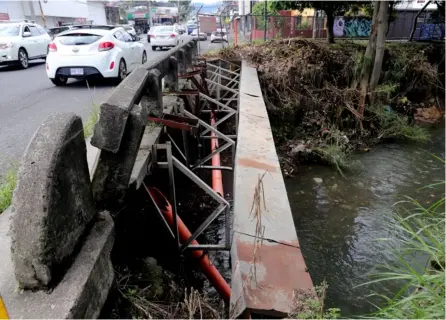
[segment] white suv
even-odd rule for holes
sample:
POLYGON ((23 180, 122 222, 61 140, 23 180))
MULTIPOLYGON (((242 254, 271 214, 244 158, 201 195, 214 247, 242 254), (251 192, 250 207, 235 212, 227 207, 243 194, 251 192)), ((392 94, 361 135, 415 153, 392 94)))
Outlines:
POLYGON ((24 69, 28 68, 29 64, 29 60, 40 59, 46 59, 49 44, 51 41, 51 37, 43 27, 34 23, 29 22, 25 20, 21 22, 0 22, 0 65, 12 65, 17 64, 24 69))

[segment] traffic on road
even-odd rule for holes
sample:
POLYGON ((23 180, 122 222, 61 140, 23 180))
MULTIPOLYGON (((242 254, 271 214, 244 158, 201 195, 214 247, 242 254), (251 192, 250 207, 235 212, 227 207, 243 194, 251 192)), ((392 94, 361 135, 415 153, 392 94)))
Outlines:
MULTIPOLYGON (((15 23, 0 23, 0 88, 2 95, 0 102, 0 169, 3 162, 9 163, 19 160, 36 129, 48 116, 55 113, 72 112, 81 115, 85 122, 93 104, 97 105, 105 101, 117 84, 129 73, 143 63, 155 60, 173 45, 189 37, 186 31, 175 35, 175 43, 168 42, 156 44, 156 51, 152 50, 153 43, 148 43, 146 35, 133 35, 127 32, 123 26, 71 26, 50 34, 45 28, 29 21, 23 21, 15 23)), ((200 41, 200 51, 204 52, 221 48, 222 43, 210 43, 210 36, 207 41, 200 41)))

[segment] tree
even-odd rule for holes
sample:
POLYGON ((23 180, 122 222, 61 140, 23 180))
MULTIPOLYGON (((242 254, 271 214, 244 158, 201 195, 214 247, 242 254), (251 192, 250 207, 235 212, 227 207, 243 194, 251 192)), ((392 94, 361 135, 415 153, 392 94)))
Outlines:
POLYGON ((174 0, 170 0, 168 1, 172 3, 177 5, 178 11, 179 20, 178 22, 182 21, 186 21, 188 19, 191 12, 192 11, 191 0, 180 0, 182 1, 174 0))
MULTIPOLYGON (((385 43, 388 25, 390 1, 374 1, 373 17, 370 36, 366 50, 366 51, 362 60, 362 67, 360 77, 360 98, 358 108, 358 113, 362 118, 364 112, 368 95, 372 104, 374 101, 374 92, 379 81, 382 69, 385 47, 385 43)), ((358 84, 354 81, 354 88, 358 84)))
POLYGON ((334 20, 335 16, 340 15, 349 10, 358 7, 362 4, 368 3, 371 1, 274 1, 274 6, 276 10, 297 10, 302 11, 306 8, 313 8, 316 10, 323 10, 327 17, 327 39, 329 43, 334 43, 334 35, 333 30, 334 20))
MULTIPOLYGON (((256 28, 259 29, 263 29, 265 28, 265 20, 264 15, 265 17, 265 7, 263 2, 256 2, 252 9, 252 15, 254 18, 256 22, 256 28)), ((269 15, 277 15, 277 12, 272 2, 267 2, 266 14, 269 15)), ((270 24, 266 20, 267 26, 266 26, 268 29, 269 25, 270 24)))

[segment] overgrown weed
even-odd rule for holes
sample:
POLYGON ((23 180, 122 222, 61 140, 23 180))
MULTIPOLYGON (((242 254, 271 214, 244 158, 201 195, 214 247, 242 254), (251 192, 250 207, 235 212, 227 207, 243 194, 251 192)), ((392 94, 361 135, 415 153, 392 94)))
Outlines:
POLYGON ((315 286, 315 291, 301 290, 295 290, 293 293, 293 299, 292 310, 288 316, 293 319, 335 319, 340 317, 340 309, 336 308, 325 309, 325 302, 326 294, 328 287, 325 279, 319 286, 315 286))
POLYGON ((93 134, 94 127, 97 122, 99 118, 99 105, 93 102, 88 112, 88 117, 83 127, 84 131, 84 134, 85 138, 92 136, 93 134))
POLYGON ((13 165, 5 174, 3 178, 0 179, 0 214, 6 210, 11 204, 13 193, 17 183, 17 176, 18 170, 17 165, 13 165))
POLYGON ((383 106, 375 106, 368 109, 376 118, 379 124, 379 130, 378 139, 393 138, 401 138, 417 142, 425 142, 429 141, 430 137, 429 132, 424 128, 420 126, 416 125, 411 125, 408 121, 408 117, 400 114, 394 111, 387 107, 383 106))
POLYGON ((384 299, 385 305, 371 316, 377 318, 412 319, 445 319, 445 313, 445 203, 444 197, 429 206, 424 206, 414 199, 408 197, 406 201, 395 204, 399 210, 395 215, 397 234, 391 238, 379 239, 383 241, 392 241, 392 246, 396 248, 393 253, 397 258, 397 265, 388 267, 385 271, 373 276, 374 279, 364 285, 375 283, 385 284, 389 282, 402 282, 401 290, 393 296, 380 295, 376 294, 377 297, 384 299), (421 259, 423 263, 419 264, 421 259))
POLYGON ((140 319, 222 319, 226 317, 224 305, 222 300, 218 298, 212 298, 205 295, 192 288, 186 288, 176 282, 173 275, 159 266, 152 264, 143 264, 144 266, 131 270, 127 268, 115 270, 117 286, 120 304, 112 313, 113 318, 130 317, 140 319), (129 314, 117 314, 123 311, 129 314))

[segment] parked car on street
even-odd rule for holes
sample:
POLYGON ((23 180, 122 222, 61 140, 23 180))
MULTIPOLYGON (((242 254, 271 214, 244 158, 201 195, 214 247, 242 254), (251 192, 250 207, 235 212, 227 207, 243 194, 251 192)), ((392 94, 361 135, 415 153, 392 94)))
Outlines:
POLYGON ((226 29, 222 29, 218 28, 217 31, 212 32, 211 37, 211 43, 216 42, 221 42, 223 41, 228 42, 228 35, 226 31, 226 29))
POLYGON ((68 78, 85 78, 89 77, 110 78, 114 78, 120 81, 124 79, 128 74, 139 66, 147 61, 147 55, 144 45, 138 41, 135 41, 123 27, 115 26, 107 26, 85 25, 61 33, 50 43, 46 66, 47 77, 57 86, 66 85, 68 78))
POLYGON ((155 31, 155 27, 160 26, 162 25, 160 24, 153 24, 151 28, 150 27, 147 33, 147 39, 148 43, 150 43, 151 35, 153 32, 154 29, 155 31))
POLYGON ((0 65, 18 65, 22 68, 25 69, 29 67, 29 60, 40 59, 45 59, 48 52, 48 46, 51 41, 51 37, 43 27, 37 24, 25 20, 21 22, 0 22, 0 65))
POLYGON ((124 25, 122 26, 134 39, 137 35, 137 33, 134 27, 130 25, 124 25))
POLYGON ((203 32, 200 29, 200 32, 198 32, 198 29, 194 29, 191 33, 190 35, 194 38, 198 38, 201 41, 206 41, 207 39, 207 34, 203 32))
POLYGON ((59 34, 62 32, 72 29, 72 26, 59 26, 61 27, 50 28, 49 30, 51 33, 53 39, 59 34))
POLYGON ((181 37, 177 29, 173 26, 158 26, 153 28, 153 30, 150 36, 150 42, 152 46, 152 50, 154 51, 158 48, 173 47, 177 46, 180 42, 181 37))

